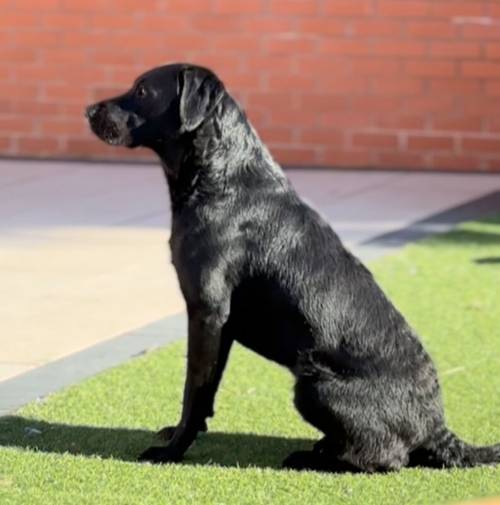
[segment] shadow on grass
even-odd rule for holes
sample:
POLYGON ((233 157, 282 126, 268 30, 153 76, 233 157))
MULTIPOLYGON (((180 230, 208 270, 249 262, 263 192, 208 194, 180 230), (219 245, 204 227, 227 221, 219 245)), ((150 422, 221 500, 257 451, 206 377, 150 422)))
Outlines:
POLYGON ((474 259, 474 262, 477 264, 483 265, 496 264, 500 264, 500 257, 485 257, 483 258, 478 258, 474 259))
MULTIPOLYGON (((154 432, 137 429, 69 425, 52 423, 16 416, 0 417, 0 446, 13 447, 43 452, 89 456, 95 456, 131 462, 135 462, 139 454, 151 445, 161 445, 154 432)), ((315 441, 304 439, 279 437, 240 433, 209 432, 199 435, 197 440, 187 453, 182 464, 218 465, 228 467, 246 467, 281 468, 281 463, 292 451, 310 449, 315 441)))

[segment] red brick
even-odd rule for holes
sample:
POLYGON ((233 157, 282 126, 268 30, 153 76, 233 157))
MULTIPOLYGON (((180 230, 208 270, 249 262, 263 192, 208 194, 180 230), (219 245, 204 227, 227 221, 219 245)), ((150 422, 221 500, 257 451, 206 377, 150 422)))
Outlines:
POLYGON ((26 47, 30 48, 37 47, 56 47, 61 44, 62 37, 60 32, 48 31, 16 31, 15 42, 19 47, 26 47))
POLYGON ((5 136, 0 136, 0 151, 3 155, 4 154, 10 153, 13 147, 13 141, 11 137, 5 136))
POLYGON ((445 95, 441 96, 437 95, 425 95, 417 97, 412 97, 406 100, 406 113, 418 114, 431 113, 439 114, 448 113, 455 108, 456 99, 451 95, 445 95))
POLYGON ((458 27, 450 21, 435 21, 427 19, 424 21, 413 21, 408 23, 407 27, 407 31, 410 36, 427 39, 430 37, 434 39, 441 39, 456 38, 458 34, 458 27))
POLYGON ((21 137, 18 141, 19 152, 25 154, 42 156, 45 155, 51 155, 58 151, 58 142, 56 139, 48 137, 41 138, 29 137, 21 137))
POLYGON ((245 32, 255 34, 268 34, 287 33, 293 31, 295 18, 285 18, 273 16, 271 17, 252 17, 238 18, 242 24, 242 28, 245 32))
MULTIPOLYGON (((352 22, 352 33, 357 36, 364 37, 396 37, 400 35, 402 30, 402 24, 398 21, 383 19, 369 18, 365 19, 363 18, 352 22)), ((329 23, 330 19, 326 19, 322 22, 329 23)), ((343 26, 345 32, 345 24, 341 23, 340 25, 343 26)))
MULTIPOLYGON (((249 54, 245 59, 243 63, 245 68, 248 72, 256 72, 269 74, 270 73, 286 74, 292 72, 292 67, 290 58, 283 58, 278 55, 261 55, 249 54)), ((303 67, 301 64, 300 66, 301 70, 303 67)))
POLYGON ((374 126, 381 128, 385 128, 399 130, 425 130, 427 121, 426 117, 420 114, 411 115, 407 114, 389 115, 383 113, 376 116, 374 120, 374 126))
POLYGON ((368 111, 333 110, 329 112, 323 112, 321 116, 319 124, 324 128, 330 130, 338 128, 340 124, 343 128, 364 129, 374 126, 372 119, 372 114, 368 111))
POLYGON ((73 136, 78 135, 84 135, 88 133, 89 127, 83 119, 83 113, 80 121, 64 118, 58 118, 56 119, 46 118, 41 121, 41 132, 48 137, 52 136, 61 135, 73 136))
POLYGON ((453 150, 454 141, 452 137, 438 136, 425 136, 427 135, 418 136, 410 135, 408 139, 408 148, 411 150, 421 150, 425 151, 444 150, 450 151, 453 150))
POLYGON ((500 28, 497 21, 494 23, 489 23, 485 24, 479 23, 467 23, 463 24, 462 29, 462 33, 465 38, 470 39, 486 40, 487 39, 500 39, 500 28))
POLYGON ((315 164, 318 160, 318 150, 314 148, 298 147, 283 147, 279 145, 270 145, 271 154, 280 164, 292 166, 299 166, 315 164))
POLYGON ((464 152, 493 153, 500 153, 500 136, 493 137, 464 137, 461 142, 462 148, 464 152))
POLYGON ((102 12, 91 16, 89 25, 92 29, 103 30, 132 30, 137 27, 137 21, 133 13, 126 14, 112 13, 102 13, 102 12))
POLYGON ((500 158, 493 158, 495 159, 490 159, 485 161, 486 170, 493 172, 500 172, 500 158))
POLYGON ((16 0, 16 8, 21 9, 32 10, 36 10, 41 11, 58 9, 60 6, 59 0, 43 0, 42 2, 39 0, 16 0))
POLYGON ((430 46, 430 55, 435 57, 466 58, 475 58, 480 56, 481 51, 481 47, 479 43, 467 42, 433 42, 430 46))
POLYGON ((2 48, 2 53, 1 55, 2 61, 16 62, 35 62, 37 58, 36 51, 32 48, 2 48))
POLYGON ((331 129, 317 128, 307 129, 301 131, 299 136, 300 142, 306 144, 310 144, 332 146, 344 146, 346 141, 344 133, 340 131, 331 129))
POLYGON ((192 26, 191 20, 204 18, 205 16, 200 17, 196 16, 191 17, 185 16, 181 14, 159 13, 152 14, 148 12, 149 13, 141 13, 141 16, 136 19, 138 30, 147 32, 151 31, 165 33, 167 27, 175 26, 175 32, 182 32, 190 30, 192 26))
POLYGON ((271 14, 283 14, 288 16, 293 15, 308 15, 317 13, 317 2, 313 0, 271 0, 268 7, 271 14))
POLYGON ((293 88, 295 92, 304 91, 309 91, 313 89, 317 80, 317 79, 314 75, 301 73, 299 74, 290 74, 278 73, 269 76, 267 80, 269 86, 273 89, 287 89, 288 87, 293 88))
POLYGON ((114 87, 109 86, 107 87, 93 87, 91 91, 91 95, 90 99, 93 101, 99 101, 123 94, 127 89, 124 87, 118 87, 120 86, 114 87))
POLYGON ((375 154, 371 151, 352 151, 336 149, 330 149, 326 148, 323 157, 324 165, 336 168, 367 168, 375 165, 375 154))
POLYGON ((441 79, 432 79, 429 84, 429 91, 431 95, 438 94, 447 94, 445 95, 454 94, 459 96, 461 95, 476 94, 481 92, 482 88, 481 82, 478 80, 466 80, 462 78, 445 78, 441 79))
POLYGON ((401 76, 401 64, 397 59, 391 58, 359 58, 357 59, 352 59, 350 63, 350 68, 354 74, 373 76, 384 76, 386 77, 401 76))
POLYGON ((390 96, 378 96, 363 95, 359 96, 351 96, 352 110, 354 111, 366 114, 380 112, 387 113, 387 111, 397 111, 401 110, 403 103, 402 97, 390 96))
POLYGON ((5 134, 10 134, 14 133, 17 134, 21 133, 25 134, 34 133, 34 126, 33 121, 29 118, 24 117, 8 116, 0 116, 0 133, 5 134))
POLYGON ((289 127, 263 127, 259 129, 258 133, 265 143, 292 143, 293 135, 294 130, 289 127))
POLYGON ((258 73, 252 72, 246 73, 233 73, 229 74, 225 77, 224 82, 230 91, 233 92, 244 89, 244 90, 259 91, 263 91, 263 75, 258 73))
POLYGON ((410 95, 416 95, 422 93, 424 84, 423 80, 402 77, 398 79, 389 79, 385 78, 377 78, 372 81, 371 86, 372 92, 378 94, 401 95, 407 96, 410 95))
MULTIPOLYGON (((88 12, 97 12, 101 13, 106 12, 116 12, 117 3, 107 0, 92 0, 91 2, 84 0, 60 0, 61 10, 88 12)), ((119 7, 122 12, 140 11, 144 9, 145 5, 143 0, 120 0, 119 7)), ((179 0, 169 0, 169 5, 172 5, 179 0)), ((188 4, 193 0, 186 0, 185 3, 188 4)))
MULTIPOLYGON (((247 14, 257 14, 263 11, 263 0, 213 0, 213 8, 214 12, 222 14, 238 14, 239 16, 247 14)), ((290 3, 292 4, 295 2, 291 1, 290 3)))
POLYGON ((357 39, 325 39, 321 41, 320 50, 322 52, 330 54, 346 56, 363 55, 373 55, 373 50, 372 45, 364 41, 357 39))
POLYGON ((16 83, 14 84, 6 82, 0 82, 0 96, 7 98, 12 101, 13 100, 36 99, 37 95, 37 87, 31 84, 27 84, 23 83, 22 84, 16 83))
POLYGON ((66 84, 45 84, 43 95, 45 101, 60 101, 86 103, 89 98, 89 96, 84 87, 66 84))
POLYGON ((307 17, 298 20, 300 32, 316 35, 326 35, 324 36, 343 35, 347 33, 347 27, 344 22, 330 18, 307 17))
POLYGON ((423 56, 426 51, 426 47, 424 43, 415 41, 408 41, 394 40, 392 41, 379 41, 374 44, 374 54, 381 56, 381 55, 386 56, 423 56))
POLYGON ((192 26, 197 30, 212 32, 229 34, 241 32, 251 34, 252 32, 244 28, 244 22, 245 18, 237 16, 206 15, 204 16, 200 16, 192 17, 191 22, 192 26))
POLYGON ((434 169, 441 170, 464 171, 471 171, 475 170, 479 167, 480 163, 477 157, 471 156, 449 155, 439 155, 437 154, 432 156, 432 165, 434 169))
POLYGON ((500 97, 500 80, 492 80, 494 81, 489 81, 485 83, 485 91, 488 96, 500 97))
POLYGON ((337 114, 344 112, 350 109, 350 104, 346 98, 340 95, 329 93, 314 93, 304 92, 299 95, 299 105, 302 110, 306 109, 316 114, 327 114, 331 112, 337 114))
POLYGON ((327 1, 323 3, 323 13, 328 15, 339 16, 364 16, 374 14, 374 4, 373 0, 336 0, 334 1, 327 1))
POLYGON ((486 55, 489 59, 500 59, 500 43, 487 43, 485 47, 486 55))
POLYGON ((261 108, 273 110, 276 109, 286 109, 292 107, 292 100, 290 95, 277 92, 270 92, 266 93, 250 93, 248 97, 248 103, 249 107, 254 108, 261 108))
POLYGON ((437 61, 419 60, 421 61, 409 61, 405 63, 405 68, 407 75, 421 77, 451 77, 455 75, 455 64, 452 62, 443 60, 437 61))
POLYGON ((316 48, 316 40, 311 37, 303 37, 292 34, 293 35, 271 36, 265 41, 265 47, 269 53, 277 53, 292 54, 296 52, 305 52, 314 51, 316 48))
POLYGON ((489 0, 487 3, 487 14, 494 17, 499 17, 500 19, 500 4, 495 0, 489 0))
POLYGON ((483 0, 441 0, 439 1, 434 1, 430 2, 430 15, 432 16, 449 18, 458 17, 480 17, 486 15, 486 11, 483 0))
MULTIPOLYGON (((101 50, 89 51, 91 60, 95 66, 107 65, 105 66, 114 65, 123 65, 130 66, 134 65, 137 59, 136 53, 129 50, 125 51, 117 49, 109 50, 111 49, 103 49, 101 50)), ((74 50, 70 50, 70 52, 74 52, 74 50)), ((136 69, 132 71, 137 72, 136 69)))
POLYGON ((278 126, 288 126, 292 124, 299 125, 304 128, 310 128, 319 126, 320 121, 320 117, 317 112, 311 110, 305 109, 290 108, 281 110, 279 115, 272 114, 272 111, 276 109, 273 106, 270 110, 273 123, 278 126))
POLYGON ((34 28, 38 27, 39 23, 39 15, 29 12, 21 11, 17 10, 11 11, 3 10, 3 11, 0 17, 0 29, 7 29, 16 30, 28 28, 34 28))
POLYGON ((178 13, 182 13, 183 15, 198 14, 203 14, 212 13, 212 6, 210 1, 190 0, 169 0, 168 4, 168 10, 170 14, 178 13))
POLYGON ((432 1, 428 0, 379 0, 378 5, 378 11, 379 15, 390 17, 405 17, 412 18, 425 16, 429 14, 432 1))
POLYGON ((11 111, 22 115, 39 117, 45 115, 53 117, 57 115, 62 115, 64 112, 64 106, 59 103, 45 103, 36 100, 36 96, 32 96, 28 98, 25 98, 21 101, 14 102, 11 111))
POLYGON ((421 168, 425 166, 425 159, 423 155, 419 154, 402 153, 388 152, 382 152, 377 155, 378 164, 383 167, 389 168, 404 169, 406 168, 417 169, 421 168))
POLYGON ((213 48, 218 52, 219 50, 228 51, 246 51, 259 53, 261 48, 261 40, 251 35, 244 34, 220 35, 213 37, 212 44, 213 48))
POLYGON ((451 131, 481 131, 483 123, 483 120, 481 116, 465 116, 467 117, 450 118, 446 118, 438 117, 433 120, 432 125, 434 130, 451 131))
POLYGON ((327 74, 317 81, 317 90, 321 92, 334 93, 345 95, 366 94, 369 89, 369 82, 365 77, 353 76, 338 76, 334 74, 327 74))
POLYGON ((84 16, 77 14, 72 14, 56 12, 48 13, 42 16, 41 21, 41 25, 45 28, 62 31, 69 30, 76 30, 84 28, 88 24, 88 20, 84 16))
POLYGON ((498 112, 500 109, 500 98, 493 96, 488 96, 484 93, 477 95, 470 95, 461 97, 461 112, 467 115, 480 115, 484 118, 488 119, 492 117, 498 117, 498 112))
POLYGON ((485 78, 500 78, 500 64, 492 62, 480 61, 472 61, 470 62, 463 62, 461 65, 461 70, 462 74, 466 77, 485 78))
POLYGON ((398 138, 396 134, 376 133, 355 133, 352 137, 353 146, 357 147, 378 148, 397 148, 399 144, 398 138))
POLYGON ((250 72, 253 68, 248 64, 250 56, 247 58, 242 58, 240 54, 229 52, 219 52, 205 55, 197 61, 196 58, 192 60, 194 63, 198 62, 198 63, 209 67, 215 70, 223 80, 225 75, 225 69, 229 69, 234 72, 241 71, 245 71, 250 72))

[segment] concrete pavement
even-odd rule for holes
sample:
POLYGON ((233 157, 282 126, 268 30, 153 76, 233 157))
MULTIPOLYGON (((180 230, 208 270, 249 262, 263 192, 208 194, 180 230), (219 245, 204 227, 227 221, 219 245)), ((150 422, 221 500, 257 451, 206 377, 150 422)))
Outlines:
MULTIPOLYGON (((0 319, 2 323, 0 338, 0 413, 117 363, 148 347, 159 345, 184 331, 183 303, 169 258, 167 243, 170 219, 166 185, 159 166, 149 165, 48 162, 0 160, 0 319)), ((326 217, 349 247, 365 260, 375 257, 425 234, 448 229, 458 221, 500 209, 500 176, 485 175, 293 170, 287 173, 301 195, 326 217)))

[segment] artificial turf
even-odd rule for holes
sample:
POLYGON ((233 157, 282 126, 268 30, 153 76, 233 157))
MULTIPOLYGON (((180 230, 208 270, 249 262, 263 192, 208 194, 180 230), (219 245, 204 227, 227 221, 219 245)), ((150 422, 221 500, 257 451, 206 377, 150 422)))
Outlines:
MULTIPOLYGON (((185 342, 179 342, 143 356, 21 409, 14 415, 0 419, 0 504, 13 504, 207 504, 443 504, 481 496, 500 495, 500 466, 461 470, 406 469, 398 473, 379 475, 338 475, 280 470, 280 461, 291 451, 309 447, 319 434, 301 420, 292 405, 291 374, 238 346, 233 350, 218 398, 215 417, 210 421, 208 433, 200 436, 182 464, 161 466, 135 463, 137 454, 153 442, 155 430, 178 420, 185 364, 185 342)), ((439 368, 449 426, 468 441, 483 445, 500 441, 500 218, 465 224, 454 231, 420 242, 370 265, 386 292, 418 331, 439 368)))

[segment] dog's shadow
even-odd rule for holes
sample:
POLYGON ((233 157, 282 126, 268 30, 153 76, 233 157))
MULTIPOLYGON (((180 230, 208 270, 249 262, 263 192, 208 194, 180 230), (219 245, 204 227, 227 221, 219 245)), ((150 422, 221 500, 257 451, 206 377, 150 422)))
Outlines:
MULTIPOLYGON (((94 456, 130 462, 136 462, 139 454, 151 445, 162 445, 153 432, 146 430, 59 424, 15 416, 0 417, 0 446, 52 453, 94 456)), ((314 440, 268 436, 245 433, 231 433, 209 432, 199 435, 195 443, 186 455, 183 464, 194 465, 216 465, 228 467, 240 467, 281 468, 282 461, 293 451, 311 449, 314 440)))

